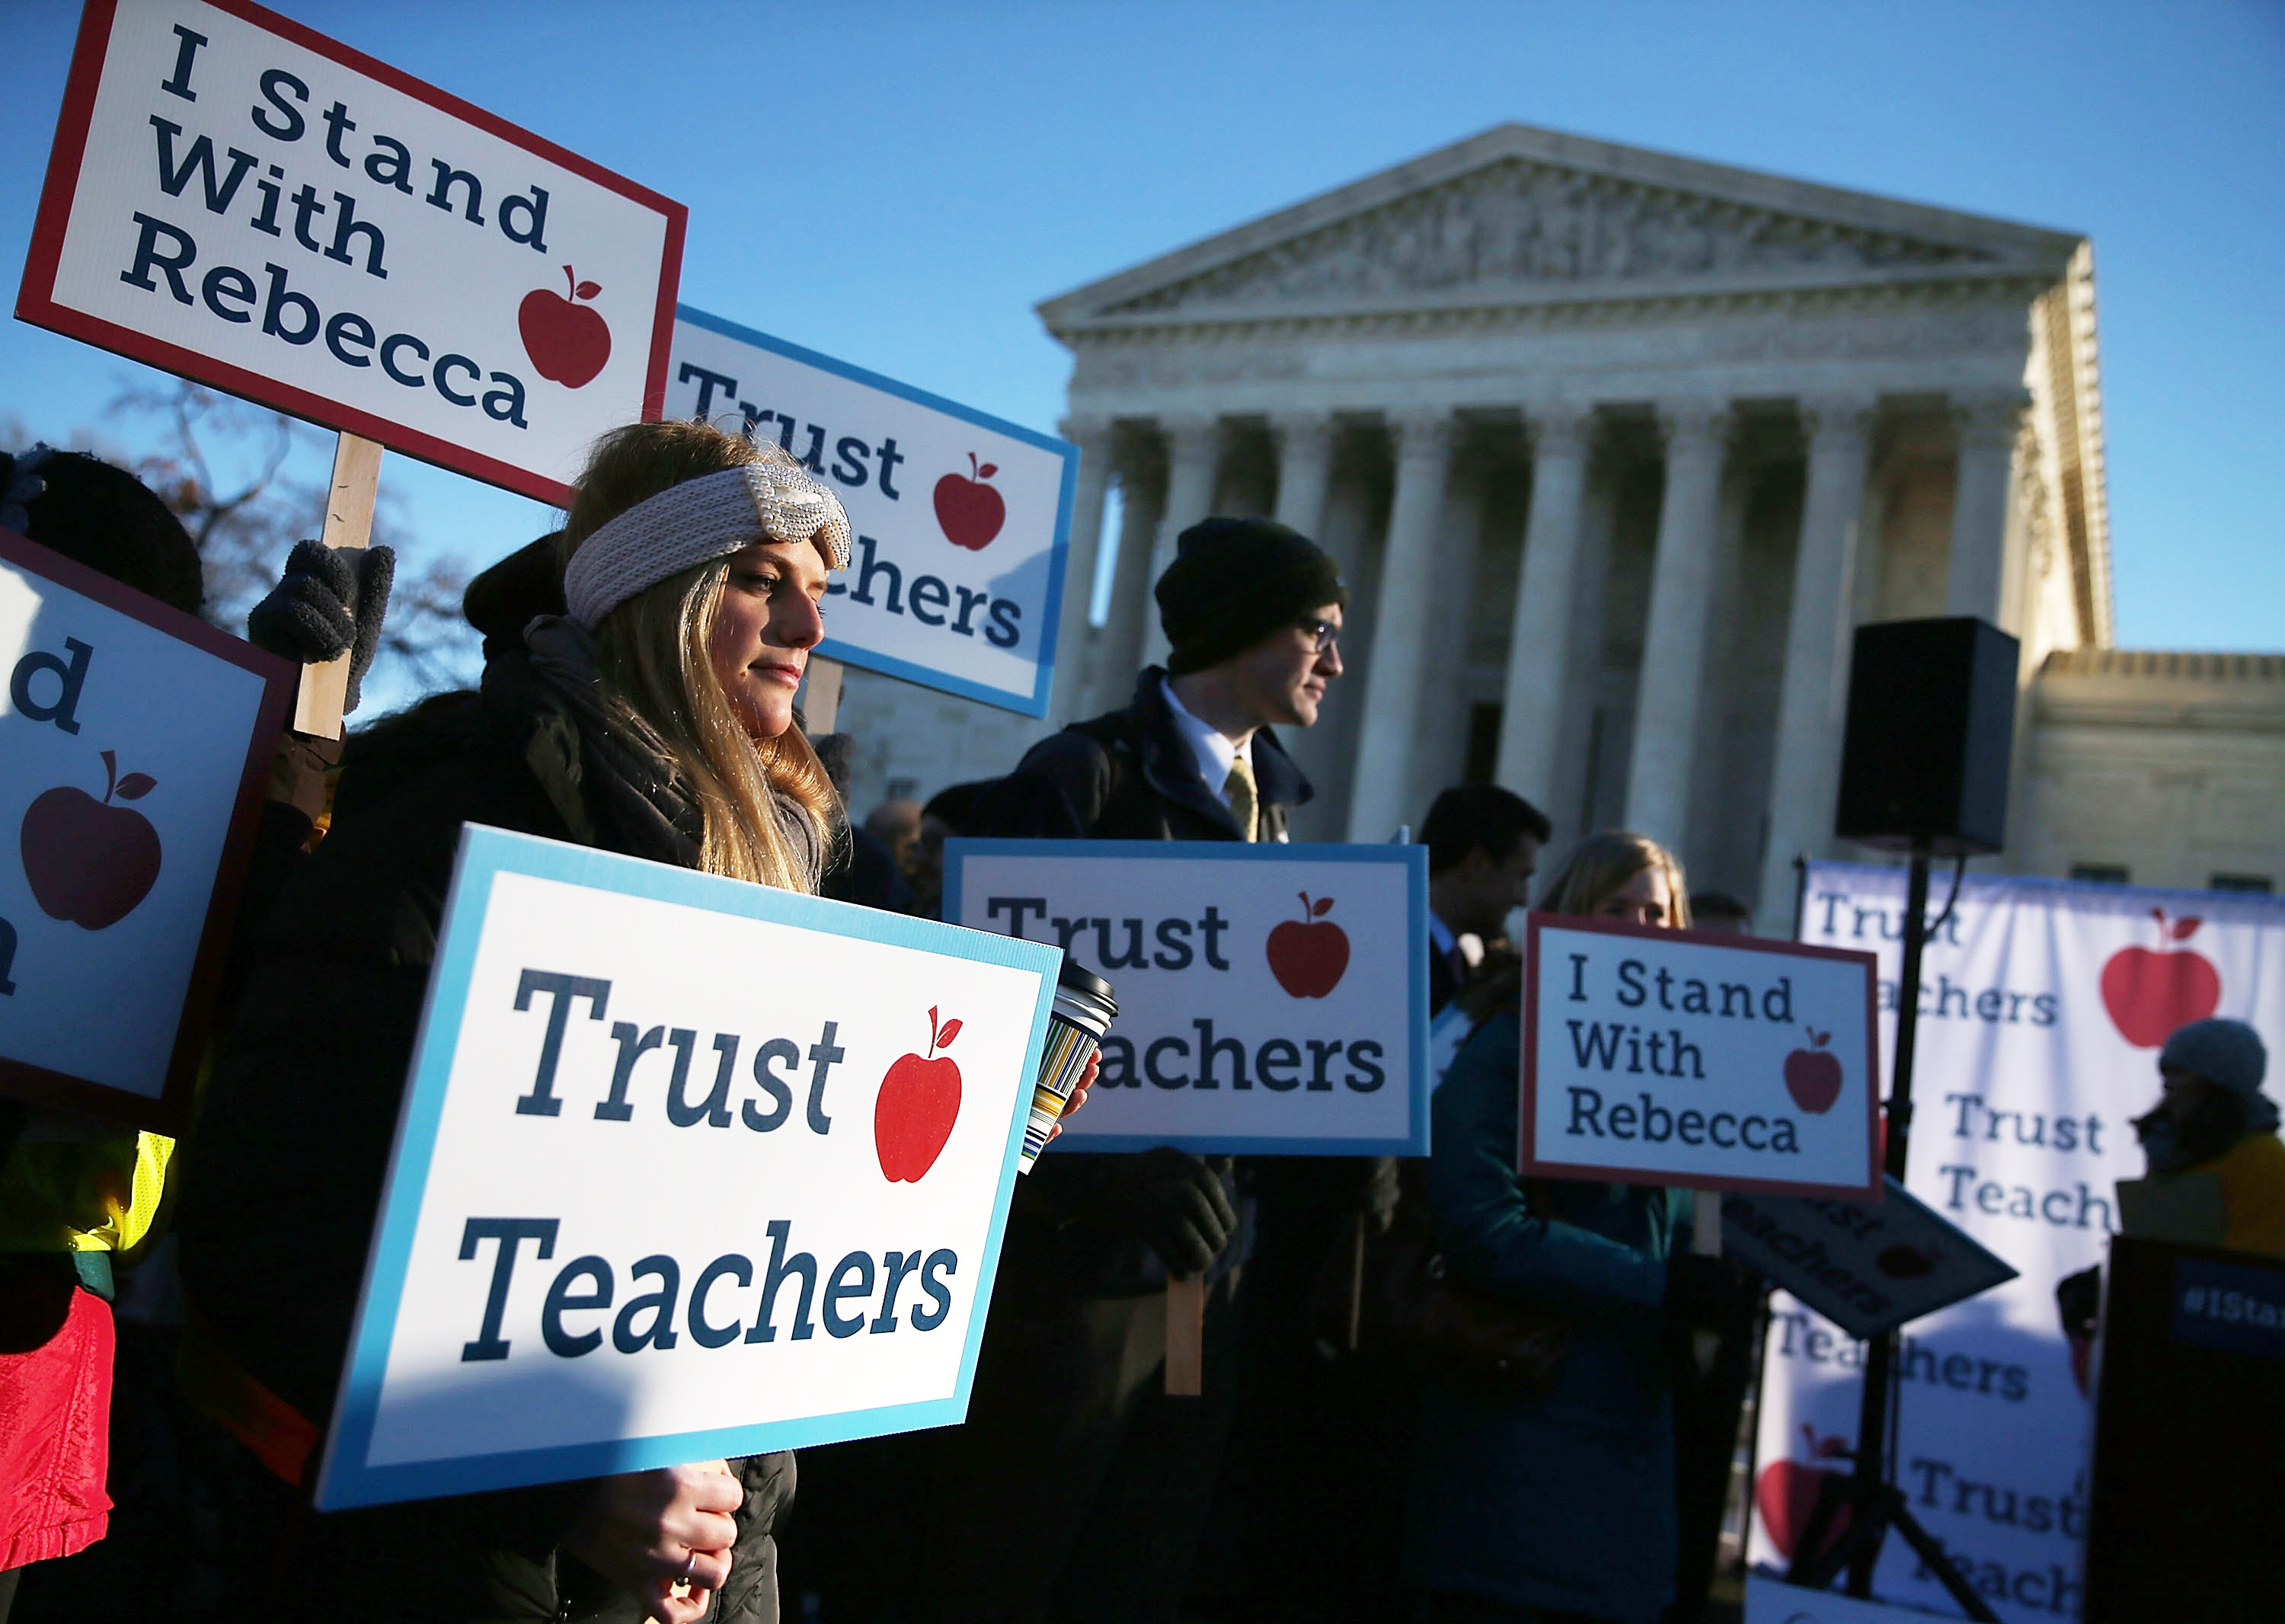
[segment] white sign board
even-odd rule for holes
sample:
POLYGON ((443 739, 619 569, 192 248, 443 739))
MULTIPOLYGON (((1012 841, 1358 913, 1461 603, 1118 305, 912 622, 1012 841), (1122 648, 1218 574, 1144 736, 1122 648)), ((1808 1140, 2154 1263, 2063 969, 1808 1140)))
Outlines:
POLYGON ((1745 1580, 1744 1624, 1911 1624, 1926 1618, 1958 1619, 1957 1610, 1936 1614, 1914 1608, 1899 1608, 1882 1602, 1855 1598, 1837 1590, 1813 1591, 1787 1585, 1774 1573, 1750 1571, 1745 1580))
MULTIPOLYGON (((2121 1220, 2117 1182, 2143 1177, 2146 1165, 2130 1123, 2158 1100, 2157 1047, 2177 1025, 2212 1014, 2251 1021, 2274 1056, 2285 1048, 2285 898, 1970 874, 1951 915, 1928 940, 1920 989, 1913 1124, 1904 1185, 1929 1208, 2022 1272, 2016 1278, 1904 1328, 1894 1455, 1911 1508, 2001 1617, 2018 1624, 2080 1612, 2090 1410, 2084 1367, 2060 1330, 2053 1292, 2061 1277, 2100 1263, 2121 1220)), ((1762 1389, 1754 1559, 1784 1565, 1805 1511, 1810 1457, 1848 1449, 1857 1428, 1864 1346, 1807 1304, 1775 1296, 1762 1389)), ((1883 1052, 1893 1043, 1906 881, 1902 868, 1818 863, 1807 870, 1801 935, 1810 944, 1871 950, 1878 955, 1883 1052)), ((1892 1537, 1874 1573, 1877 1595, 1955 1612, 1937 1581, 1892 1537)))
POLYGON ((1883 1199, 1877 1206, 1823 1197, 1738 1193, 1722 1202, 1724 1251, 1810 1306, 1857 1338, 1868 1338, 2015 1278, 2017 1271, 1914 1197, 1894 1180, 1884 1180, 1883 1199))
POLYGON ((113 1117, 161 1131, 178 1131, 186 1112, 272 757, 294 687, 290 664, 20 537, 0 530, 0 1092, 113 1117))
POLYGON ((658 415, 687 211, 676 204, 466 103, 246 0, 88 0, 17 309, 19 318, 561 506, 594 437, 616 426, 658 415))
POLYGON ((685 306, 675 325, 668 415, 714 420, 736 413, 758 434, 769 435, 837 490, 856 533, 852 566, 829 589, 822 655, 1037 718, 1047 714, 1063 592, 1088 586, 1065 583, 1066 548, 1080 454, 1074 446, 685 306))
POLYGON ((1519 1170, 1531 1175, 1802 1194, 1877 1202, 1881 1192, 1876 1146, 1872 957, 1718 934, 1657 930, 1532 914, 1527 925, 1519 1170))
POLYGON ((472 825, 464 834, 317 1501, 326 1509, 591 1476, 958 1423, 963 1416, 1060 957, 1052 949, 472 825))
POLYGON ((1103 1047, 1102 1075, 1084 1114, 1068 1125, 1062 1143, 1079 1150, 1125 1152, 1170 1144, 1200 1153, 1425 1155, 1428 1146, 1426 852, 1421 846, 962 839, 946 843, 946 914, 962 924, 1054 945, 1114 985, 1119 1012, 1103 1047))

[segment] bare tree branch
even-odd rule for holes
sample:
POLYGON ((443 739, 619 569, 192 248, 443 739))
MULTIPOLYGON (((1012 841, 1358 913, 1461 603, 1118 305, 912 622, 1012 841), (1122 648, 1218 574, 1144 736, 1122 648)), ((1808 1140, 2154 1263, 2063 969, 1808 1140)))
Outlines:
MULTIPOLYGON (((145 451, 130 454, 133 471, 181 518, 200 554, 206 580, 208 620, 242 635, 247 612, 269 591, 294 541, 321 535, 329 490, 326 476, 294 478, 292 470, 298 451, 306 465, 327 468, 328 436, 308 425, 182 380, 163 387, 125 388, 110 402, 106 416, 143 427, 145 451)), ((468 572, 458 558, 430 559, 411 568, 392 501, 384 489, 371 540, 397 546, 400 557, 374 677, 393 698, 464 683, 473 676, 477 640, 459 611, 468 572)))

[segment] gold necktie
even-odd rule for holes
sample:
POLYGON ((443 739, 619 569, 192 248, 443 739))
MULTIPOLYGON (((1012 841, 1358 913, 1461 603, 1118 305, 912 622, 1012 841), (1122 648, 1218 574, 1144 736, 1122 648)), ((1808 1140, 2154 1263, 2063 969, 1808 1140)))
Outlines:
POLYGON ((1242 750, 1234 760, 1224 784, 1224 794, 1243 839, 1250 843, 1257 839, 1258 789, 1248 754, 1242 750))

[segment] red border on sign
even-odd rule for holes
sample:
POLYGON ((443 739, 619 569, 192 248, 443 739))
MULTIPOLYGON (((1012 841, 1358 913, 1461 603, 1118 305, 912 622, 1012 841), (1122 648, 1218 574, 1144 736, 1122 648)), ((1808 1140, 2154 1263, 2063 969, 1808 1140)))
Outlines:
MULTIPOLYGON (((15 311, 18 318, 335 429, 377 441, 389 448, 561 507, 569 501, 572 488, 394 421, 57 303, 52 294, 86 145, 118 0, 87 0, 15 311)), ((478 107, 247 0, 204 0, 205 4, 381 82, 664 216, 666 225, 640 420, 656 420, 663 413, 687 208, 478 107)))
POLYGON ((293 664, 13 532, 0 529, 0 558, 258 677, 264 684, 213 884, 161 1095, 154 1097, 0 1056, 0 1094, 87 1112, 162 1134, 178 1134, 188 1120, 243 887, 250 862, 273 757, 294 700, 299 671, 293 664))
POLYGON ((1521 1175, 1719 1190, 1733 1190, 1818 1196, 1877 1204, 1882 1193, 1879 1125, 1881 1079, 1878 1060, 1877 960, 1873 953, 1736 934, 1639 926, 1610 920, 1547 914, 1533 910, 1527 918, 1521 1059, 1518 1129, 1518 1167, 1521 1175), (1541 935, 1543 928, 1697 944, 1772 955, 1810 958, 1856 964, 1865 975, 1867 1176, 1863 1186, 1692 1175, 1658 1176, 1633 1168, 1543 1161, 1535 1157, 1535 1057, 1538 1023, 1537 988, 1541 935))

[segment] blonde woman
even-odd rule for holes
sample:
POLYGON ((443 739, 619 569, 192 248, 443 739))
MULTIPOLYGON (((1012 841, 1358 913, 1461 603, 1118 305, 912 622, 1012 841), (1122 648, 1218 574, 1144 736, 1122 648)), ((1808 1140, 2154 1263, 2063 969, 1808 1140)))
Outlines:
MULTIPOLYGON (((1519 1179, 1516 1170, 1520 977, 1514 972, 1463 995, 1484 1018, 1457 1055, 1434 1097, 1429 1186, 1439 1246, 1457 1286, 1567 1324, 1570 1345, 1543 1392, 1433 1378, 1424 1390, 1410 1539, 1431 1624, 1629 1624, 1658 1619, 1672 1596, 1676 1549, 1674 1451, 1665 1351, 1668 1328, 1717 1320, 1731 1290, 1718 1262, 1674 1249, 1678 1200, 1661 1188, 1519 1179)), ((1540 906, 1547 913, 1663 928, 1689 927, 1687 891, 1679 863, 1656 843, 1633 834, 1603 834, 1581 843, 1548 882, 1540 906)))
POLYGON ((185 1278, 196 1324, 194 1394, 272 1474, 241 1464, 231 1501, 268 1500, 241 1538, 260 1572, 233 1616, 350 1620, 775 1619, 773 1522, 792 1492, 790 1455, 705 1463, 589 1482, 311 1518, 302 1487, 332 1403, 461 824, 481 822, 788 889, 813 891, 841 821, 830 781, 792 719, 793 697, 821 630, 828 572, 848 562, 850 526, 832 491, 778 450, 690 423, 622 428, 601 442, 579 484, 561 538, 565 615, 538 616, 488 663, 480 693, 449 696, 352 741, 329 836, 275 907, 212 1090, 182 1223, 185 1278))

